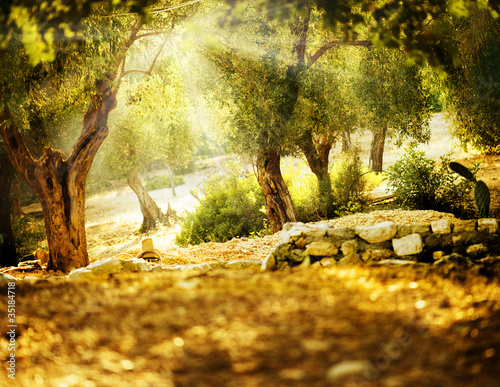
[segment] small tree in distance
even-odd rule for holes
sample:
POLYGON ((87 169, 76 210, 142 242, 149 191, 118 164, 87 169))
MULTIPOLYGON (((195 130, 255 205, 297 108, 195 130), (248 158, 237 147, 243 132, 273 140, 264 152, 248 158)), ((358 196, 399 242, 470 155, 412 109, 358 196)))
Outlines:
POLYGON ((168 223, 168 214, 163 213, 157 204, 151 197, 139 178, 139 172, 152 162, 159 160, 164 161, 170 170, 177 166, 183 166, 190 162, 197 144, 197 137, 188 118, 188 103, 178 69, 173 66, 162 67, 150 76, 143 78, 137 82, 131 82, 124 87, 118 98, 123 101, 115 112, 110 122, 112 129, 109 140, 104 146, 105 158, 104 165, 113 171, 116 176, 126 177, 128 184, 137 196, 143 216, 141 232, 146 232, 154 228, 157 222, 168 223))
POLYGON ((382 171, 384 146, 387 137, 395 138, 398 144, 405 138, 410 138, 417 142, 427 142, 430 138, 428 123, 431 112, 431 107, 428 93, 424 90, 420 73, 417 67, 407 65, 405 55, 398 51, 376 48, 370 48, 362 53, 360 63, 360 70, 354 86, 359 102, 360 116, 360 126, 369 129, 372 133, 372 139, 369 164, 372 171, 382 171))

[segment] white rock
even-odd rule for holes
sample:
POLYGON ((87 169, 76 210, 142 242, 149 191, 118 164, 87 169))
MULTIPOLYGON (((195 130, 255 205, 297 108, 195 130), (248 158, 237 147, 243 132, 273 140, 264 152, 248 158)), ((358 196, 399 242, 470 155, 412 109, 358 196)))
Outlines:
POLYGON ((304 223, 298 222, 287 222, 283 227, 283 229, 281 233, 281 244, 288 243, 292 237, 297 237, 308 231, 309 229, 304 223))
POLYGON ((7 282, 18 281, 19 279, 15 277, 11 276, 7 274, 0 274, 0 283, 5 282, 7 282))
POLYGON ((451 231, 451 222, 447 220, 442 219, 442 220, 431 221, 431 228, 433 233, 439 234, 443 234, 450 233, 451 231))
POLYGON ((228 269, 238 269, 242 268, 242 264, 241 261, 234 260, 232 261, 227 262, 223 262, 222 261, 221 266, 228 269))
POLYGON ((412 234, 407 236, 397 239, 392 240, 394 251, 398 256, 402 256, 418 254, 423 251, 423 245, 421 236, 418 234, 412 234))
POLYGON ((405 265, 412 265, 416 263, 416 261, 407 260, 395 259, 387 259, 383 260, 374 262, 375 265, 392 265, 396 266, 405 265))
POLYGON ((77 280, 91 278, 95 277, 95 274, 90 270, 86 268, 80 268, 78 269, 73 270, 68 274, 68 278, 72 280, 77 280))
POLYGON ((498 222, 496 219, 490 218, 483 218, 478 220, 478 231, 486 231, 490 233, 496 233, 499 227, 498 222))
POLYGON ((243 269, 244 268, 260 268, 262 261, 258 260, 243 260, 241 261, 243 269))
POLYGON ((287 223, 285 224, 281 234, 281 244, 289 243, 290 239, 295 238, 306 235, 309 237, 315 237, 319 238, 326 235, 329 228, 328 224, 309 225, 299 222, 295 223, 287 223))
POLYGON ((128 259, 122 260, 122 266, 123 270, 128 271, 134 272, 145 271, 152 271, 152 265, 143 259, 135 258, 131 259, 128 259))
POLYGON ((369 243, 379 243, 390 240, 396 235, 397 231, 397 226, 391 221, 386 221, 370 226, 360 227, 356 230, 360 238, 361 238, 369 243))
POLYGON ((86 268, 91 271, 95 274, 114 274, 118 273, 122 271, 122 260, 109 258, 104 260, 96 261, 87 266, 86 268))

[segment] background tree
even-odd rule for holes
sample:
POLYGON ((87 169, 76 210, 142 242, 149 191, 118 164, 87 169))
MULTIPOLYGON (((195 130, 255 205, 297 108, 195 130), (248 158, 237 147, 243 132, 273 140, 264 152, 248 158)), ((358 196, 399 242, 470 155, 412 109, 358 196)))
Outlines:
MULTIPOLYGON (((321 30, 321 19, 316 8, 308 7, 302 13, 290 8, 286 19, 278 23, 262 16, 252 16, 252 7, 249 11, 241 30, 249 37, 247 42, 253 48, 246 51, 233 49, 229 54, 211 53, 211 57, 226 74, 236 98, 241 117, 237 118, 240 128, 246 125, 250 128, 247 134, 259 126, 259 132, 245 136, 255 139, 259 147, 255 148, 257 176, 266 200, 266 208, 272 231, 280 230, 285 222, 295 220, 295 211, 280 170, 280 158, 297 150, 304 153, 311 169, 318 178, 319 190, 326 214, 332 209, 333 198, 328 168, 328 158, 341 120, 348 115, 342 107, 341 96, 335 96, 339 89, 334 90, 334 77, 324 74, 320 84, 315 87, 314 82, 321 79, 320 72, 313 73, 315 64, 329 50, 346 44, 360 46, 371 45, 369 41, 344 41, 334 38, 329 34, 310 35, 309 30, 311 26, 317 31, 321 30), (281 45, 269 45, 270 35, 280 38, 281 45), (309 41, 320 40, 310 47, 309 41), (331 113, 338 114, 334 120, 331 113), (257 28, 251 29, 252 22, 257 28)), ((350 131, 352 122, 347 120, 342 130, 350 131)), ((228 46, 236 47, 238 41, 233 38, 229 40, 228 46)))
POLYGON ((407 65, 404 54, 393 50, 371 48, 364 51, 361 56, 359 76, 356 81, 355 88, 362 112, 360 125, 369 129, 373 133, 369 162, 370 168, 375 171, 382 171, 385 141, 387 136, 394 137, 399 144, 405 138, 411 138, 418 142, 428 141, 430 137, 428 126, 431 107, 427 92, 423 88, 420 72, 417 67, 407 65))
MULTIPOLYGON (((157 222, 168 223, 169 214, 162 213, 159 207, 149 194, 139 178, 139 173, 154 161, 164 161, 169 169, 186 165, 191 161, 197 142, 195 133, 191 124, 188 119, 188 102, 178 68, 172 65, 167 67, 161 67, 149 76, 138 81, 131 81, 122 90, 118 98, 123 101, 114 113, 110 123, 111 131, 108 142, 104 145, 105 159, 104 165, 111 170, 118 176, 127 176, 127 181, 130 187, 138 197, 143 219, 141 231, 146 232, 155 227, 157 222)), ((175 183, 171 181, 173 190, 175 183)))
POLYGON ((242 153, 256 157, 257 178, 265 199, 266 212, 273 232, 280 230, 286 221, 296 221, 294 206, 280 170, 280 158, 290 152, 288 140, 286 136, 286 128, 283 124, 283 118, 282 103, 273 104, 269 102, 282 100, 285 91, 283 83, 283 73, 279 72, 273 64, 238 57, 234 54, 226 53, 225 55, 221 53, 217 55, 217 62, 227 76, 231 78, 231 97, 235 105, 234 115, 232 119, 238 130, 231 137, 236 150, 242 153))
POLYGON ((347 62, 346 54, 356 49, 343 47, 333 50, 327 53, 315 66, 310 68, 301 81, 299 100, 295 108, 293 121, 291 122, 292 132, 296 133, 294 143, 297 149, 304 157, 309 167, 317 179, 317 189, 320 198, 318 211, 322 218, 333 217, 336 205, 333 193, 330 172, 330 165, 332 161, 331 152, 334 144, 355 130, 357 123, 357 112, 352 103, 353 99, 349 89, 352 64, 347 62))

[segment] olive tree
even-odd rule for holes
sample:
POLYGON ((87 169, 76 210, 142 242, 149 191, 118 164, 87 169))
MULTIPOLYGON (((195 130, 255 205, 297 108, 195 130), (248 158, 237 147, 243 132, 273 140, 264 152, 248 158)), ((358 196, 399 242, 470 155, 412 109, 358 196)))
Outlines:
MULTIPOLYGON (((153 161, 161 161, 165 163, 170 171, 173 167, 185 165, 190 162, 197 143, 197 137, 188 116, 189 110, 189 101, 186 97, 183 81, 178 67, 172 65, 168 67, 162 66, 149 76, 137 81, 132 81, 123 87, 118 97, 120 104, 113 114, 110 123, 111 131, 108 142, 104 146, 105 157, 104 165, 116 175, 121 176, 126 176, 128 184, 137 196, 143 216, 141 231, 146 232, 155 227, 157 222, 168 223, 169 214, 163 213, 157 204, 150 196, 139 177, 139 172, 153 161)), ((174 194, 174 182, 171 182, 174 194)))

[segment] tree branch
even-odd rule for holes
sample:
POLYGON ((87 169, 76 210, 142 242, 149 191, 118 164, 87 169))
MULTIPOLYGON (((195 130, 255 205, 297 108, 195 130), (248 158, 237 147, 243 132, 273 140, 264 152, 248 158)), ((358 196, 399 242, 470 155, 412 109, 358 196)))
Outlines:
POLYGON ((321 47, 309 58, 307 66, 310 67, 328 50, 331 48, 345 45, 350 46, 356 46, 367 47, 372 45, 372 42, 367 40, 365 41, 342 41, 339 40, 335 41, 331 41, 326 43, 321 47))
POLYGON ((132 73, 142 73, 147 75, 151 75, 152 72, 158 59, 164 48, 166 44, 166 40, 164 40, 162 44, 158 50, 149 69, 147 70, 133 69, 125 71, 122 70, 121 77, 121 78, 132 73))
POLYGON ((134 39, 137 40, 138 40, 145 37, 154 36, 158 36, 171 32, 170 30, 163 30, 161 31, 157 31, 145 33, 138 35, 136 35, 134 39))

